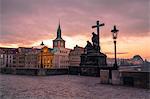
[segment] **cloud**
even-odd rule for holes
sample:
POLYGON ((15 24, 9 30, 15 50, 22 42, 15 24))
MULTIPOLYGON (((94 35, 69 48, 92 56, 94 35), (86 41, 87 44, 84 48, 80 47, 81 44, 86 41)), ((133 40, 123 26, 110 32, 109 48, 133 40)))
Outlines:
POLYGON ((0 43, 4 45, 5 44, 14 44, 18 43, 19 45, 24 44, 28 45, 40 40, 47 39, 55 39, 59 19, 60 19, 63 36, 72 37, 78 35, 91 36, 91 33, 96 30, 91 29, 91 26, 96 24, 96 20, 100 20, 100 21, 105 23, 105 26, 100 29, 101 33, 101 37, 107 37, 111 36, 111 30, 114 24, 116 24, 118 29, 120 30, 119 35, 122 36, 126 36, 141 37, 150 35, 149 30, 149 26, 148 19, 149 21, 148 12, 148 0, 110 0, 56 0, 1 0, 1 20, 0 43))
MULTIPOLYGON (((128 54, 128 52, 118 52, 115 54, 128 54)), ((110 52, 105 52, 105 54, 112 55, 114 55, 114 53, 110 52)))

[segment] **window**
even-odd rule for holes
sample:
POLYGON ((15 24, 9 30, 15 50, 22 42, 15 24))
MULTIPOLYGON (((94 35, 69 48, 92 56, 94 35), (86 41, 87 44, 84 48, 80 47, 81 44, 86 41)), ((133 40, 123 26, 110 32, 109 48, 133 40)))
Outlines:
POLYGON ((61 47, 65 46, 64 45, 62 41, 61 43, 61 47))
POLYGON ((54 42, 54 46, 57 46, 57 42, 54 42))
POLYGON ((1 54, 0 58, 3 58, 3 54, 1 54))

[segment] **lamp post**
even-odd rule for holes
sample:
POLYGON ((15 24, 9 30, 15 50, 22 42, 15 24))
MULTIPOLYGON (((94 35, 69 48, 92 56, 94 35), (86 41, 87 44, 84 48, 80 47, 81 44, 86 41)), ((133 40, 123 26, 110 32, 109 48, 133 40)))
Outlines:
POLYGON ((43 49, 42 49, 44 45, 43 40, 41 44, 40 43, 41 47, 41 68, 43 68, 42 58, 42 54, 43 50, 42 52, 43 49))
POLYGON ((43 68, 42 57, 42 48, 41 51, 41 68, 43 68))
POLYGON ((116 51, 116 44, 117 34, 119 33, 116 33, 120 31, 118 29, 117 31, 115 24, 113 30, 111 30, 114 42, 114 46, 115 58, 114 68, 118 69, 116 68, 118 68, 117 62, 116 51))

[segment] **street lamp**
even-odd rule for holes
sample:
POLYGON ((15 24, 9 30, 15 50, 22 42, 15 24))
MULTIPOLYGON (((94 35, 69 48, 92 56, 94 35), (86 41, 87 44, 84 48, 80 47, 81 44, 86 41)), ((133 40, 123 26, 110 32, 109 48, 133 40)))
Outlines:
POLYGON ((120 31, 118 29, 117 31, 115 24, 113 30, 111 30, 114 42, 114 46, 115 56, 115 60, 114 67, 117 69, 118 68, 116 55, 116 44, 117 34, 119 33, 116 33, 120 31))
POLYGON ((42 55, 43 49, 42 49, 44 45, 43 40, 41 44, 40 43, 41 47, 41 68, 43 68, 43 65, 42 60, 43 62, 42 58, 42 55))
POLYGON ((42 48, 41 51, 41 68, 43 68, 42 57, 42 48))

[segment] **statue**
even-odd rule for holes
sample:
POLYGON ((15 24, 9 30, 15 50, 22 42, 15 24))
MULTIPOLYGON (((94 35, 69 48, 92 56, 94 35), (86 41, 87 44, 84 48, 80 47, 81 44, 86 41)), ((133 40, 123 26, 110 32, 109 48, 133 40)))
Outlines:
POLYGON ((100 40, 99 33, 100 35, 99 30, 99 28, 105 25, 103 24, 105 23, 101 24, 99 22, 98 20, 97 23, 94 27, 93 25, 92 28, 96 28, 97 29, 97 33, 94 33, 93 31, 92 35, 92 39, 91 37, 92 43, 88 41, 87 40, 87 44, 84 49, 84 52, 81 56, 81 61, 80 66, 88 66, 86 67, 90 66, 88 67, 93 66, 91 67, 95 66, 94 67, 106 66, 106 57, 108 57, 104 54, 100 52, 100 47, 99 38, 100 40))
POLYGON ((87 40, 87 44, 85 48, 86 52, 87 53, 89 53, 92 49, 93 51, 93 47, 92 44, 88 41, 87 40))
POLYGON ((93 32, 92 35, 93 35, 92 39, 93 45, 94 50, 97 52, 99 51, 99 47, 98 43, 99 45, 99 40, 98 35, 93 32))
POLYGON ((97 24, 93 26, 92 27, 92 28, 96 28, 97 30, 97 34, 96 32, 94 33, 93 31, 91 40, 92 42, 87 41, 87 44, 84 49, 84 53, 82 54, 81 54, 80 58, 81 56, 80 61, 81 59, 80 63, 80 67, 79 71, 81 75, 90 75, 94 76, 92 75, 100 76, 100 67, 104 67, 107 66, 106 60, 107 56, 100 51, 100 42, 99 38, 100 40, 99 33, 100 35, 99 30, 100 30, 99 28, 105 25, 103 24, 105 23, 100 24, 98 20, 97 23, 97 24))

